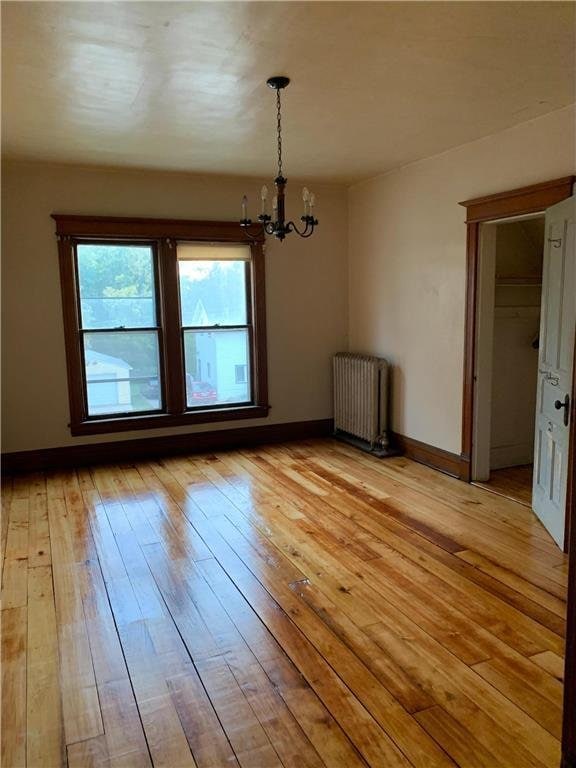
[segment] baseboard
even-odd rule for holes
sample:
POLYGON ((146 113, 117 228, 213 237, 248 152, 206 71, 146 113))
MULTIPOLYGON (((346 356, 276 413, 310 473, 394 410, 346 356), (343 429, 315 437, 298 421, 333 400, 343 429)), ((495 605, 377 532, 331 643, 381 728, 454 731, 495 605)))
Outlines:
POLYGON ((329 419, 274 424, 164 436, 141 438, 131 440, 86 444, 2 454, 2 472, 13 473, 69 468, 91 464, 121 462, 185 453, 204 452, 260 444, 329 436, 333 429, 333 421, 329 419))
POLYGON ((533 439, 531 443, 526 443, 511 445, 492 447, 490 451, 490 468, 495 469, 506 468, 514 466, 521 466, 533 463, 534 453, 533 439))
POLYGON ((452 476, 461 479, 465 479, 466 468, 468 463, 464 457, 422 442, 412 438, 407 437, 398 433, 393 433, 393 440, 400 450, 409 458, 452 476))

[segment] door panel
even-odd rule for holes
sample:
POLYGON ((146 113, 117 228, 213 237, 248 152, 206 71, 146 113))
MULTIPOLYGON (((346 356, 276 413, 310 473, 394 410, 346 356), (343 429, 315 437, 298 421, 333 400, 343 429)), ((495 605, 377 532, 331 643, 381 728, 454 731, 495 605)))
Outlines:
POLYGON ((564 543, 565 513, 567 482, 567 461, 569 442, 569 427, 564 424, 564 409, 557 407, 572 390, 573 349, 576 320, 576 257, 574 239, 574 218, 575 198, 572 197, 548 209, 546 213, 546 236, 544 257, 539 366, 534 458, 533 509, 561 548, 564 543))

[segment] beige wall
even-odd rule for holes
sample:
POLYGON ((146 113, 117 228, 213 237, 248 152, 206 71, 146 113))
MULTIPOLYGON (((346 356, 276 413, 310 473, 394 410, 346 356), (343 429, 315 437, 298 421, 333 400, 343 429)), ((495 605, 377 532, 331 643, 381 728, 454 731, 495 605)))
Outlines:
POLYGON ((465 283, 465 212, 458 201, 568 175, 575 170, 574 141, 574 108, 570 107, 354 186, 349 193, 349 333, 350 349, 381 354, 393 363, 393 428, 400 433, 453 452, 460 453, 465 283))
MULTIPOLYGON (((143 431, 72 439, 68 429, 68 405, 57 251, 51 212, 123 216, 145 216, 199 219, 238 219, 240 198, 245 191, 255 204, 261 181, 191 176, 186 174, 104 170, 33 163, 8 163, 3 170, 2 251, 3 335, 2 356, 3 446, 4 452, 194 431, 190 428, 143 431)), ((268 419, 215 425, 214 429, 254 424, 320 419, 331 417, 330 355, 347 346, 347 201, 345 188, 310 185, 318 193, 320 226, 313 238, 303 241, 293 236, 283 243, 271 242, 266 253, 270 403, 272 408, 268 419)), ((289 180, 288 213, 300 215, 300 185, 289 180)))

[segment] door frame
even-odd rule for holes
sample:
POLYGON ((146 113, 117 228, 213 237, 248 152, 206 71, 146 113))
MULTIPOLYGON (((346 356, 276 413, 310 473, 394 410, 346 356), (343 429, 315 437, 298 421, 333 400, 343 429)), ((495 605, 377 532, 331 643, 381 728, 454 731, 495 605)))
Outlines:
MULTIPOLYGON (((544 211, 548 207, 570 197, 573 193, 576 176, 568 176, 546 182, 461 202, 466 209, 467 242, 466 294, 462 428, 461 479, 470 483, 472 466, 474 401, 476 326, 480 234, 480 225, 484 222, 544 211)), ((570 523, 576 520, 576 338, 575 340, 569 447, 566 512, 566 547, 569 557, 563 715, 562 752, 562 768, 576 768, 576 525, 570 523)))
POLYGON ((474 394, 476 342, 476 330, 480 249, 480 225, 485 222, 542 212, 547 208, 571 196, 576 176, 568 176, 562 178, 460 202, 466 209, 467 241, 466 289, 465 308, 464 357, 462 423, 462 442, 460 468, 460 479, 470 483, 471 477, 473 442, 474 394))

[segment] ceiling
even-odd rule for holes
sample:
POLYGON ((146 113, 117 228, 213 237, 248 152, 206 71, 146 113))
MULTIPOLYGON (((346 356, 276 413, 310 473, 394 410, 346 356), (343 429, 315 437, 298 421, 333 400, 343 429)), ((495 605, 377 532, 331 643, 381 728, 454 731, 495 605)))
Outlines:
POLYGON ((553 111, 574 101, 574 38, 576 3, 566 2, 2 2, 3 144, 7 156, 77 163, 261 176, 275 172, 275 96, 264 83, 273 74, 288 74, 293 81, 284 95, 284 131, 285 175, 349 183, 425 157, 553 111))

